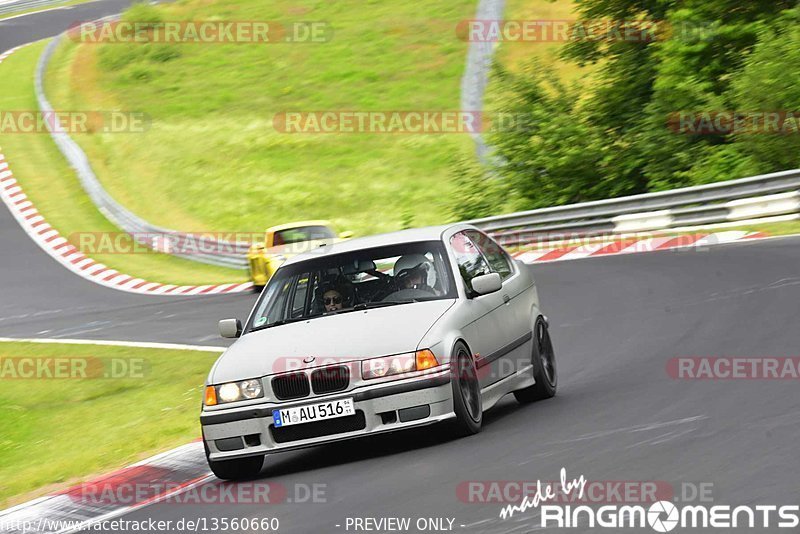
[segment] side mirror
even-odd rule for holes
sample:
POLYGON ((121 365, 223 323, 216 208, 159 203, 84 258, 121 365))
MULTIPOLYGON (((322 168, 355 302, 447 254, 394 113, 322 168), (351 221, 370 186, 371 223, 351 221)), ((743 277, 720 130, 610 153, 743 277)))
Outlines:
POLYGON ((344 231, 339 234, 339 237, 342 239, 348 239, 353 237, 354 235, 355 234, 351 231, 344 231))
POLYGON ((499 273, 491 273, 477 276, 470 281, 474 292, 480 295, 484 295, 499 291, 502 287, 502 280, 499 273))
POLYGON ((226 338, 236 338, 240 337, 243 329, 241 321, 238 319, 225 319, 218 322, 218 327, 221 337, 226 338))

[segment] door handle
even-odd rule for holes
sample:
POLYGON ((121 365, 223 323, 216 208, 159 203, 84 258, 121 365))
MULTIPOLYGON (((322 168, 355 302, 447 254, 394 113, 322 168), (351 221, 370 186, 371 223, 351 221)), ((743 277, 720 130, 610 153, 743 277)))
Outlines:
POLYGON ((504 303, 508 304, 510 300, 510 297, 507 295, 503 295, 503 297, 504 303))

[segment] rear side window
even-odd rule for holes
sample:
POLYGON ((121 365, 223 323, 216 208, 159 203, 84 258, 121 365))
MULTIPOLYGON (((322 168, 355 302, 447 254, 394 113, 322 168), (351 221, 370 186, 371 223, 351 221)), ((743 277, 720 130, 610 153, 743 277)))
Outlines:
POLYGON ((493 239, 482 233, 474 231, 467 231, 466 233, 470 239, 474 242, 483 254, 490 265, 493 271, 499 273, 504 280, 511 276, 513 269, 507 254, 493 239))
POLYGON ((460 274, 469 292, 473 291, 471 283, 472 279, 478 276, 491 273, 490 268, 477 246, 461 231, 450 238, 450 243, 454 253, 460 274))

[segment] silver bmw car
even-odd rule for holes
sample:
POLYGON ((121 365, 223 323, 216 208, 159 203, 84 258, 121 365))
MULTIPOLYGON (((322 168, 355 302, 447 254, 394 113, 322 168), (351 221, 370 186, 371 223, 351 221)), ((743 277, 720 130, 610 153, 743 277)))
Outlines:
POLYGON ((240 338, 220 356, 208 375, 200 421, 209 467, 221 479, 243 479, 259 474, 266 454, 447 421, 461 435, 480 432, 483 412, 511 392, 522 404, 555 396, 557 383, 556 363, 547 320, 540 310, 535 282, 529 272, 490 237, 470 225, 458 224, 397 232, 328 244, 285 261, 265 287, 244 325, 236 318, 220 321, 221 336, 240 338))

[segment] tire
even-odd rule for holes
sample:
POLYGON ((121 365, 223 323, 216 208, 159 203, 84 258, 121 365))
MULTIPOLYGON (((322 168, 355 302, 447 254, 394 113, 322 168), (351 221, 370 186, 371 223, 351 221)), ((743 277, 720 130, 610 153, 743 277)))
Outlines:
POLYGON ((466 347, 461 341, 454 346, 454 353, 451 362, 451 382, 454 408, 456 419, 454 424, 456 434, 460 436, 472 435, 480 432, 482 425, 482 417, 483 413, 480 387, 474 361, 466 347))
POLYGON ((538 317, 533 334, 532 361, 535 384, 524 389, 515 391, 514 395, 518 402, 525 404, 553 397, 557 390, 557 371, 555 355, 547 324, 542 317, 538 317))
POLYGON ((210 460, 208 446, 204 443, 205 452, 208 465, 211 470, 216 477, 221 479, 234 481, 251 479, 257 477, 262 469, 265 457, 263 455, 220 461, 210 460))

